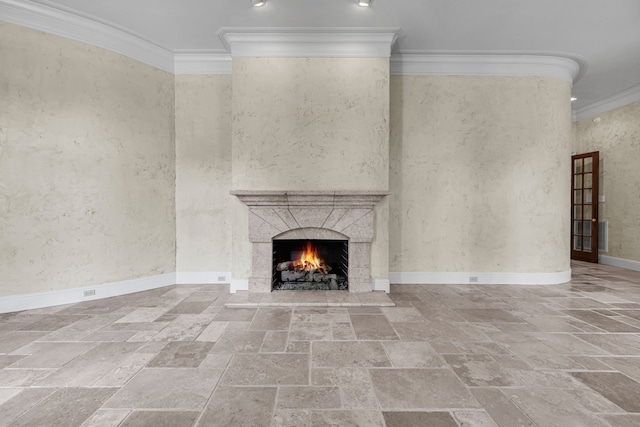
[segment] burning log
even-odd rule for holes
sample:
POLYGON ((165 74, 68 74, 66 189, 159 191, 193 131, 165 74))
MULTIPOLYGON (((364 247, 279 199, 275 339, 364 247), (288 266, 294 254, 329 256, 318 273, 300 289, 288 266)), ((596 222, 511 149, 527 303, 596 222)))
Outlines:
POLYGON ((290 270, 285 270, 287 271, 282 271, 281 275, 282 281, 295 281, 300 279, 306 276, 307 273, 303 271, 298 272, 290 270))
POLYGON ((298 271, 313 272, 320 272, 323 274, 328 274, 332 269, 330 266, 323 263, 318 264, 311 263, 307 261, 294 260, 278 263, 276 267, 276 271, 293 271, 300 272, 298 271))
POLYGON ((294 268, 294 264, 297 260, 295 261, 288 261, 277 264, 276 268, 278 272, 279 271, 293 270, 294 268))

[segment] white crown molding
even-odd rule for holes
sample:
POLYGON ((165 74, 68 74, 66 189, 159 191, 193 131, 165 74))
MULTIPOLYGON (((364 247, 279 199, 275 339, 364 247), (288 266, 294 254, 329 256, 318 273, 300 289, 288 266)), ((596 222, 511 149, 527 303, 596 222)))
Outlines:
POLYGON ((400 53, 391 57, 391 74, 398 75, 459 75, 494 76, 532 76, 558 78, 567 81, 572 84, 578 81, 586 71, 588 67, 588 62, 585 58, 575 55, 557 52, 495 51, 485 52, 448 52, 434 51, 415 53, 400 53))
POLYGON ((398 36, 399 28, 264 28, 260 27, 250 28, 236 28, 222 27, 217 33, 228 52, 234 57, 389 57, 391 53, 391 48, 398 36))
POLYGON ((179 75, 228 75, 232 73, 232 59, 230 55, 226 53, 203 51, 176 51, 174 58, 174 74, 179 75))
POLYGON ((481 285, 485 284, 506 285, 554 285, 569 282, 571 279, 571 269, 565 271, 548 273, 514 273, 490 272, 390 272, 389 276, 391 284, 466 284, 481 285))
POLYGON ((93 286, 88 286, 52 291, 0 297, 0 313, 12 312, 75 303, 83 301, 88 301, 117 296, 169 286, 176 284, 176 272, 159 275, 139 278, 130 280, 101 284, 93 286), (84 291, 94 291, 95 293, 90 296, 84 296, 84 291))
POLYGON ((622 107, 635 102, 640 101, 640 83, 627 89, 605 97, 589 104, 573 110, 573 121, 576 121, 584 119, 603 113, 622 107))
POLYGON ((109 50, 123 55, 168 72, 173 73, 174 61, 173 54, 170 50, 144 39, 140 36, 127 31, 112 24, 98 22, 93 19, 64 10, 61 6, 52 7, 23 0, 0 0, 0 20, 60 36, 109 50))
POLYGON ((603 264, 622 268, 636 271, 640 271, 640 261, 625 259, 602 255, 599 255, 599 263, 603 264))

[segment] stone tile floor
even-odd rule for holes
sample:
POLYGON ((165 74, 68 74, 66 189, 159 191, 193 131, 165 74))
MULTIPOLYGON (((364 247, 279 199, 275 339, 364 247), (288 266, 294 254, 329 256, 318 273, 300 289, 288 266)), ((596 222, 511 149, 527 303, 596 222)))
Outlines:
POLYGON ((573 282, 554 286, 416 285, 393 286, 390 296, 396 307, 273 307, 231 308, 223 306, 230 297, 225 288, 206 286, 175 286, 109 299, 0 315, 0 426, 386 426, 640 426, 640 272, 575 262, 573 282))

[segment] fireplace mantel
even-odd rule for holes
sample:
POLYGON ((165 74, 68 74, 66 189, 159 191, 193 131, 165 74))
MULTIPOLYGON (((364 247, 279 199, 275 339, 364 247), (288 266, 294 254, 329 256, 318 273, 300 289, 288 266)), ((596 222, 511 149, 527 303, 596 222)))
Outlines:
POLYGON ((377 203, 390 193, 386 191, 245 191, 239 190, 230 192, 249 207, 249 240, 252 245, 252 273, 249 279, 249 292, 271 292, 272 258, 272 240, 282 238, 334 239, 337 233, 349 241, 349 292, 370 292, 374 288, 370 272, 371 258, 371 243, 374 238, 375 231, 374 208, 377 203))
POLYGON ((266 190, 262 191, 255 191, 237 190, 230 193, 238 198, 249 207, 268 206, 292 207, 305 206, 324 206, 347 207, 366 207, 373 208, 378 201, 390 194, 388 191, 270 191, 266 190))

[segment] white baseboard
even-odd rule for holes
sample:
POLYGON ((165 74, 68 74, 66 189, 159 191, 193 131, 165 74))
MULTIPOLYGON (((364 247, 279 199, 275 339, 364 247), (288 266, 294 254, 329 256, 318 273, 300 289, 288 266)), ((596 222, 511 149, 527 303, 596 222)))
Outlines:
POLYGON ((389 293, 390 291, 390 281, 386 279, 373 279, 373 291, 384 291, 385 293, 389 293))
POLYGON ((176 282, 176 273, 171 272, 159 275, 103 284, 52 291, 0 297, 0 313, 12 312, 53 306, 94 300, 154 289, 175 284, 176 282), (91 293, 93 291, 93 295, 85 296, 85 292, 91 293))
POLYGON ((627 269, 636 271, 640 271, 640 261, 631 260, 602 255, 599 255, 599 263, 601 264, 613 266, 627 269))
POLYGON ((176 272, 176 284, 229 284, 231 276, 231 272, 222 272, 209 271, 205 272, 176 272))
POLYGON ((248 279, 234 279, 230 280, 230 291, 231 293, 235 293, 237 291, 248 291, 249 289, 249 283, 248 279))
POLYGON ((514 273, 492 272, 390 272, 389 276, 391 284, 500 284, 523 285, 549 285, 565 283, 571 281, 571 269, 562 272, 542 273, 514 273))

